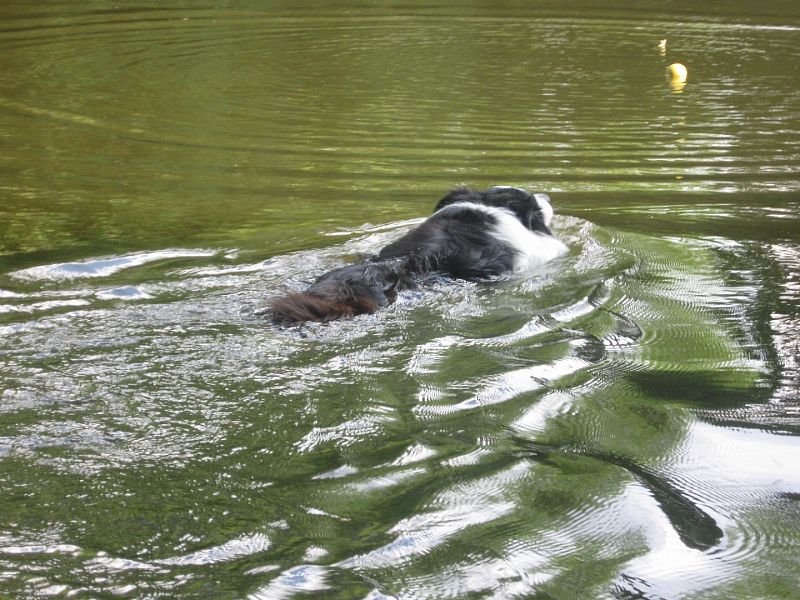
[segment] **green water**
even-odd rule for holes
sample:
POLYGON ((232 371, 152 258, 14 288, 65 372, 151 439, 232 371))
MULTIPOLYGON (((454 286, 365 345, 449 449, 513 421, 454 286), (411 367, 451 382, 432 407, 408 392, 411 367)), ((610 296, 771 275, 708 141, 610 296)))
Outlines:
POLYGON ((504 2, 155 3, 62 2, 4 3, 0 8, 0 597, 261 598, 795 598, 800 574, 800 9, 796 3, 504 2), (450 187, 516 185, 552 195, 555 231, 571 252, 542 271, 487 284, 442 281, 408 293, 380 314, 293 330, 276 329, 255 315, 274 295, 305 288, 315 276, 374 251, 416 223, 450 187), (686 86, 670 85, 663 73, 672 61, 688 66, 686 86))

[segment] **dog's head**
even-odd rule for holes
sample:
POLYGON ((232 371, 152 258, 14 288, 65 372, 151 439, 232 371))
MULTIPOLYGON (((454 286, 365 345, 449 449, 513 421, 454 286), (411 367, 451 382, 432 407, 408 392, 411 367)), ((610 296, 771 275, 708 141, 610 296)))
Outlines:
POLYGON ((477 191, 467 188, 459 188, 452 191, 437 203, 435 211, 454 203, 467 202, 486 205, 505 209, 513 213, 522 224, 530 230, 552 235, 549 226, 553 216, 553 210, 550 204, 548 195, 543 193, 536 193, 532 194, 522 189, 508 186, 495 186, 482 191, 477 191))

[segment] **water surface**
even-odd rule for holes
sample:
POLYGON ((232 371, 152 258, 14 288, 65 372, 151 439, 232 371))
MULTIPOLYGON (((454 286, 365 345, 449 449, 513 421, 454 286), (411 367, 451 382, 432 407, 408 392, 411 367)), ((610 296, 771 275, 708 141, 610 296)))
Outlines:
POLYGON ((426 4, 205 3, 192 7, 48 2, 0 7, 0 475, 0 594, 14 597, 447 598, 792 598, 800 575, 800 345, 800 10, 791 2, 715 4, 627 1, 599 8, 589 2, 426 4), (278 330, 255 315, 273 295, 304 288, 317 275, 374 251, 414 225, 450 186, 510 184, 550 193, 556 210, 555 230, 570 254, 537 272, 484 284, 437 280, 375 316, 278 330), (686 86, 669 86, 664 66, 678 60, 690 69, 686 86))

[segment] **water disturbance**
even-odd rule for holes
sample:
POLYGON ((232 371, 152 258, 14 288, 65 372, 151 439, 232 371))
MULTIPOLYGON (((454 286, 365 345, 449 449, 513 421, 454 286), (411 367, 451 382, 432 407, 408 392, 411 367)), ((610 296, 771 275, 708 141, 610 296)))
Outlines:
POLYGON ((0 597, 85 598, 793 598, 800 573, 800 110, 800 9, 789 1, 701 6, 677 0, 658 4, 627 0, 600 7, 590 2, 393 4, 209 2, 178 8, 157 3, 11 3, 0 11, 0 597), (373 253, 421 221, 441 196, 455 185, 513 185, 551 194, 555 231, 570 253, 534 271, 480 283, 435 279, 376 315, 280 329, 257 315, 274 296, 306 288, 318 275, 373 253), (686 84, 669 83, 664 69, 676 61, 688 67, 686 84))

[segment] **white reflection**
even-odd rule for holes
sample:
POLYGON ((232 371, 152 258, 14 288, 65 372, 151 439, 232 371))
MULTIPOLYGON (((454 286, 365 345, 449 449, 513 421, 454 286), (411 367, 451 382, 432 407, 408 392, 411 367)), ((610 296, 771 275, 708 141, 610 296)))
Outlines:
POLYGON ((330 586, 326 582, 327 568, 314 565, 298 565, 283 572, 266 586, 247 597, 252 600, 279 600, 303 593, 319 592, 329 590, 330 586))
POLYGON ((502 403, 526 393, 541 389, 547 383, 577 372, 589 365, 585 360, 575 357, 567 357, 548 364, 543 364, 510 371, 489 379, 473 397, 453 405, 435 406, 426 406, 424 410, 430 413, 449 413, 502 403))
POLYGON ((573 395, 562 391, 555 391, 545 395, 520 417, 511 424, 512 428, 518 431, 527 433, 538 432, 544 433, 548 423, 551 419, 568 413, 572 409, 574 402, 573 395))
POLYGON ((181 556, 167 558, 155 561, 160 564, 177 565, 205 565, 228 561, 266 551, 272 544, 267 536, 259 533, 234 539, 217 546, 204 549, 181 556))
POLYGON ((368 553, 345 560, 339 566, 350 568, 381 568, 403 564, 413 558, 427 553, 447 540, 469 528, 496 520, 512 512, 517 507, 513 501, 505 498, 504 492, 508 486, 527 476, 532 467, 531 463, 522 461, 490 477, 456 486, 439 494, 432 504, 443 508, 414 515, 398 522, 389 532, 398 535, 393 541, 368 553))
POLYGON ((309 452, 322 443, 333 442, 340 446, 346 446, 362 440, 367 437, 377 434, 381 431, 383 423, 390 422, 391 418, 381 415, 365 415, 337 425, 329 427, 315 427, 294 444, 300 452, 309 452))
POLYGON ((178 258, 210 257, 215 255, 216 251, 191 249, 177 249, 149 252, 144 252, 114 257, 101 258, 77 262, 59 263, 28 268, 10 274, 15 278, 27 280, 59 280, 83 278, 95 278, 106 277, 125 269, 138 266, 157 261, 178 258))
POLYGON ((625 489, 621 497, 620 507, 630 528, 638 527, 639 531, 644 537, 649 551, 645 554, 635 558, 623 566, 617 585, 633 593, 673 598, 683 597, 690 592, 695 593, 719 584, 718 578, 724 576, 726 569, 718 561, 701 551, 687 547, 683 542, 665 514, 645 487, 638 483, 631 483, 625 489), (636 581, 636 589, 630 590, 629 581, 636 581))
POLYGON ((780 435, 753 429, 739 429, 718 426, 697 421, 688 431, 680 468, 684 477, 694 475, 698 479, 707 478, 707 473, 713 472, 716 481, 724 481, 740 490, 764 490, 764 495, 779 492, 800 493, 800 437, 780 435))

